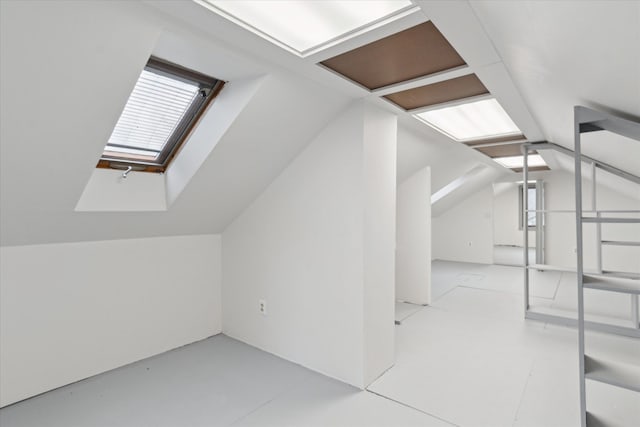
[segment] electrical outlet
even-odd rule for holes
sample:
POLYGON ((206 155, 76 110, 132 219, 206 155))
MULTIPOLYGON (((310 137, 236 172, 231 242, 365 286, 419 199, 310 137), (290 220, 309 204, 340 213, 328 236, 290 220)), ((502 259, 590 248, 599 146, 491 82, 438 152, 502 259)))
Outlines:
POLYGON ((261 299, 258 303, 259 303, 259 312, 264 316, 268 315, 267 314, 267 307, 266 300, 261 299))
POLYGON ((469 247, 471 247, 473 242, 471 241, 469 241, 468 244, 469 247))

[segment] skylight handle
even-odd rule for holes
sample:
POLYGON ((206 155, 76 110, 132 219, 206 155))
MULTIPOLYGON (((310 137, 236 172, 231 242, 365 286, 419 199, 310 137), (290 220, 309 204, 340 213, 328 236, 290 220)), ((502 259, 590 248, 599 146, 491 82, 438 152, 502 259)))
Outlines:
POLYGON ((131 173, 132 167, 132 166, 128 166, 126 170, 122 173, 122 179, 126 179, 130 171, 131 173))

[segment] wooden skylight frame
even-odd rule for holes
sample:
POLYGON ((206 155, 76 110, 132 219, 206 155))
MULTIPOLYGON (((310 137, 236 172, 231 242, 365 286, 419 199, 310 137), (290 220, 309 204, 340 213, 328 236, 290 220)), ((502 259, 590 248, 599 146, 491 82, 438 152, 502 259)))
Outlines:
POLYGON ((225 82, 159 58, 151 57, 147 63, 106 145, 96 168, 126 169, 147 172, 163 173, 180 150, 203 115, 222 89, 225 82), (192 89, 192 101, 186 102, 189 95, 185 92, 180 102, 176 101, 176 92, 172 92, 172 81, 177 88, 182 84, 192 89), (149 141, 158 134, 159 127, 168 136, 159 138, 161 148, 155 142, 152 149, 149 141), (143 77, 152 75, 160 80, 156 85, 148 79, 143 81, 143 77), (131 143, 119 143, 123 134, 131 143), (143 136, 130 136, 137 131, 143 136))

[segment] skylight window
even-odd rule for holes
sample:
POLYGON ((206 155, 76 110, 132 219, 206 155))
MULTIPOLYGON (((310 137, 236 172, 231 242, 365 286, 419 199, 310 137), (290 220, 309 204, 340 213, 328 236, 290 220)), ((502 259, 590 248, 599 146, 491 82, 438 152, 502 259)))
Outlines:
POLYGON ((198 3, 255 33, 301 56, 308 54, 332 42, 374 25, 400 16, 402 12, 415 8, 411 1, 405 0, 241 0, 228 1, 221 0, 193 0, 198 3))
POLYGON ((155 58, 151 58, 142 72, 106 145, 98 167, 121 168, 131 166, 138 170, 142 170, 163 172, 208 105, 215 97, 223 85, 221 81, 155 58))
MULTIPOLYGON (((493 158, 494 161, 507 168, 514 169, 524 168, 524 157, 520 155, 521 156, 514 156, 493 158)), ((528 167, 536 167, 547 166, 543 158, 538 154, 531 154, 533 155, 528 155, 527 159, 528 167)))
POLYGON ((520 136, 521 132, 497 101, 492 98, 428 111, 416 114, 417 117, 435 129, 459 142, 466 142, 508 136, 520 136))

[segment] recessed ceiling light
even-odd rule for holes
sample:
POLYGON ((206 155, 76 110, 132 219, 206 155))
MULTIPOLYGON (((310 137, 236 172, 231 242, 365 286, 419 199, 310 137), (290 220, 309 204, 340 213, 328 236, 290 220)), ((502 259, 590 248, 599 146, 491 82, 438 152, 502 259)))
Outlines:
POLYGON ((521 131, 515 124, 496 100, 492 98, 428 111, 416 114, 417 117, 432 127, 459 142, 465 142, 504 136, 514 136, 521 135, 521 131))
MULTIPOLYGON (((524 156, 510 156, 506 157, 493 158, 494 161, 507 168, 513 169, 516 168, 524 168, 524 156)), ((538 154, 528 155, 527 162, 529 167, 534 167, 547 166, 543 158, 538 154)))
POLYGON ((303 56, 324 45, 390 18, 395 18, 402 12, 416 8, 410 0, 248 0, 193 0, 198 3, 273 42, 299 55, 303 56))

